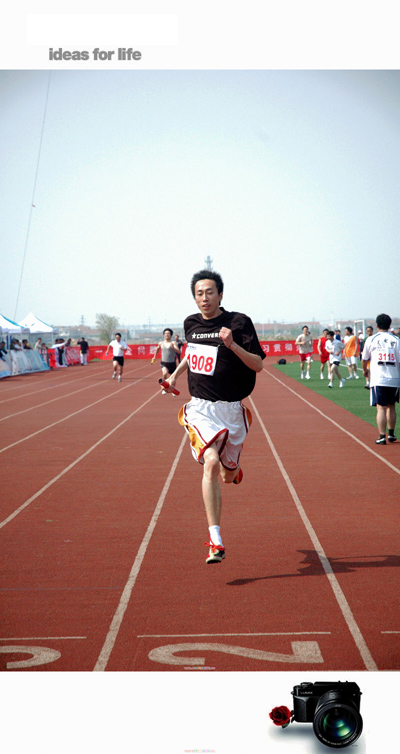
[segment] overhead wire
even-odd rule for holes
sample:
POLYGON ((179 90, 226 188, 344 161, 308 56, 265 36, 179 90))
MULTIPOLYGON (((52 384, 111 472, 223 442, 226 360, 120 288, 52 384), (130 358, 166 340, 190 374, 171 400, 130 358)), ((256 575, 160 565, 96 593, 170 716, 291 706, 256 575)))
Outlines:
POLYGON ((36 188, 39 170, 43 139, 48 103, 51 78, 51 69, 49 73, 45 104, 42 125, 40 139, 36 168, 30 210, 26 237, 22 263, 19 283, 14 314, 14 321, 16 321, 17 311, 23 276, 30 232, 32 217, 32 213, 35 206, 35 200, 36 188))

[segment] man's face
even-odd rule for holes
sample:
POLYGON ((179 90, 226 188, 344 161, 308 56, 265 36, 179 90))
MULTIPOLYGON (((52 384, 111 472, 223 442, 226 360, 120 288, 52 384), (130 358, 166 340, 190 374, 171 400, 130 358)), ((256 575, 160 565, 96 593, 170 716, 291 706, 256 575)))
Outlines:
POLYGON ((302 330, 304 335, 307 335, 309 331, 308 332, 308 327, 303 327, 302 330))
POLYGON ((195 301, 204 318, 209 319, 216 317, 219 313, 219 305, 222 298, 222 293, 218 293, 217 287, 214 280, 205 279, 198 281, 195 285, 195 301))
POLYGON ((118 334, 115 336, 117 341, 118 343, 121 339, 121 336, 118 334))
POLYGON ((373 330, 371 327, 367 327, 366 329, 367 337, 368 337, 372 336, 373 330))

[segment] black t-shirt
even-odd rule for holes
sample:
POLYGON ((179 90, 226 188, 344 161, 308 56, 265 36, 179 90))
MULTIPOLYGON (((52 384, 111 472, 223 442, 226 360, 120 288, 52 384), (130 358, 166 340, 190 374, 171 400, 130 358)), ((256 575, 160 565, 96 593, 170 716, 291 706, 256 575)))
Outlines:
POLYGON ((229 312, 220 307, 222 312, 217 318, 205 320, 200 313, 191 315, 184 321, 185 337, 188 344, 197 344, 203 346, 213 346, 218 348, 214 374, 210 375, 197 373, 188 369, 188 381, 189 391, 191 396, 212 401, 227 401, 231 402, 241 400, 248 396, 253 391, 256 380, 256 372, 245 365, 233 351, 225 346, 219 336, 219 332, 222 327, 226 327, 232 330, 233 340, 248 352, 260 355, 263 360, 266 355, 260 345, 252 320, 244 314, 236 312, 229 312))

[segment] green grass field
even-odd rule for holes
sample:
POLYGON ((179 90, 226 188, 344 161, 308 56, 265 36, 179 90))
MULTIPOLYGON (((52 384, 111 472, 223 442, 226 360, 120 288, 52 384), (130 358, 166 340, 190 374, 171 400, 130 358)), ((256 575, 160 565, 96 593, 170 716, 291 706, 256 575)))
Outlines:
MULTIPOLYGON (((370 396, 369 391, 364 388, 365 380, 362 371, 358 370, 360 380, 346 380, 344 387, 340 389, 339 382, 335 378, 332 389, 328 389, 327 369, 325 366, 325 380, 320 380, 320 361, 314 361, 311 365, 310 380, 301 380, 300 373, 300 362, 294 362, 283 365, 274 364, 273 367, 278 371, 282 372, 303 385, 311 391, 317 392, 370 424, 376 426, 376 409, 369 404, 370 396)), ((341 366, 340 371, 343 378, 348 377, 348 370, 346 366, 341 366)))

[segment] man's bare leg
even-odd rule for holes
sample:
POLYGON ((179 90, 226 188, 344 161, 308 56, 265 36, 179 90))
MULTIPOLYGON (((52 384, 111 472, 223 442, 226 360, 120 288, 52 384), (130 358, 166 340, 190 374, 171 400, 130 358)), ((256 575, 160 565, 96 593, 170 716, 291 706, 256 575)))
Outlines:
POLYGON ((202 485, 202 492, 207 518, 208 526, 220 526, 221 510, 221 493, 218 478, 220 471, 220 464, 218 452, 215 445, 211 445, 204 453, 203 457, 204 461, 202 485))

